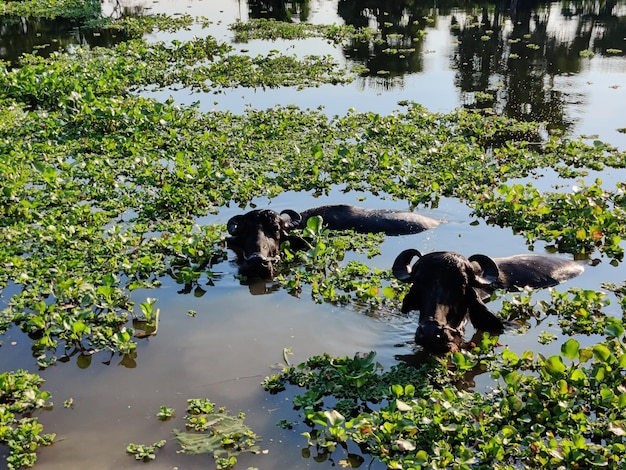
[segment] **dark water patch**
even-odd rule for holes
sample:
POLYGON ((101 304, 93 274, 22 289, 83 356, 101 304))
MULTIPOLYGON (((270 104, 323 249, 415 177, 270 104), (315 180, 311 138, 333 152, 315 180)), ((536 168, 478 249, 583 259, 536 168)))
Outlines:
POLYGON ((82 28, 73 20, 62 18, 49 19, 45 18, 33 18, 24 17, 17 19, 4 20, 0 25, 0 58, 7 61, 14 66, 18 65, 23 54, 32 54, 42 57, 47 57, 56 52, 64 52, 70 50, 74 46, 105 47, 112 47, 128 38, 123 32, 104 29, 95 30, 88 28, 82 28))

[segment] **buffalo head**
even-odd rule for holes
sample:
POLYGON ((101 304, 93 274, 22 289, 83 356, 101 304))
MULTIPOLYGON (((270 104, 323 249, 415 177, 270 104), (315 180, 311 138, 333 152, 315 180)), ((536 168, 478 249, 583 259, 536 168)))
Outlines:
POLYGON ((434 354, 457 350, 463 341, 465 324, 468 318, 478 330, 499 333, 503 332, 503 324, 484 304, 479 292, 497 282, 500 274, 498 267, 494 260, 484 255, 474 255, 469 258, 453 252, 435 252, 424 255, 412 248, 404 251, 396 258, 392 270, 395 277, 403 282, 412 283, 411 288, 403 300, 402 312, 406 313, 412 310, 420 310, 419 324, 415 336, 415 342, 434 354), (417 257, 415 262, 411 267, 411 261, 417 257))
POLYGON ((233 216, 227 223, 227 229, 231 237, 228 241, 230 247, 237 251, 241 259, 240 274, 250 277, 269 278, 274 277, 274 262, 278 261, 280 244, 285 240, 289 231, 299 226, 302 217, 298 212, 291 210, 285 210, 280 213, 267 209, 249 211, 245 214, 233 216))

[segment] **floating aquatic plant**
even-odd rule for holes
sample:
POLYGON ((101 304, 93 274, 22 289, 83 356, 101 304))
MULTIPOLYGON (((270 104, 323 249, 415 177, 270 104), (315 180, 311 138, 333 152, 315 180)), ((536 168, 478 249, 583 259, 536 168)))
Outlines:
POLYGON ((38 418, 32 416, 33 412, 51 406, 49 399, 51 395, 48 391, 41 390, 40 385, 45 381, 36 374, 21 370, 0 373, 0 445, 7 447, 7 453, 6 462, 9 469, 16 469, 34 466, 37 459, 36 451, 39 446, 47 446, 52 444, 56 434, 43 434, 43 425, 39 423, 38 418))

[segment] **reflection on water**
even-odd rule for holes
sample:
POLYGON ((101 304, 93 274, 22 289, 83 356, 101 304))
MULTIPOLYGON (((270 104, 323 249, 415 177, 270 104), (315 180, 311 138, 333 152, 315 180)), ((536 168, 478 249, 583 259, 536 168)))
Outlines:
MULTIPOLYGON (((448 111, 460 105, 469 108, 488 108, 497 113, 523 120, 546 121, 551 130, 576 134, 599 135, 601 139, 621 145, 626 144, 626 136, 618 131, 626 121, 626 114, 620 104, 626 100, 626 87, 621 86, 626 69, 626 1, 553 2, 537 1, 524 2, 504 1, 479 4, 456 1, 402 1, 380 7, 380 2, 364 0, 343 0, 336 2, 248 2, 247 15, 251 18, 270 17, 284 20, 336 22, 378 30, 378 37, 372 42, 357 41, 343 46, 339 52, 349 67, 356 65, 366 68, 351 87, 321 87, 323 91, 306 90, 296 93, 238 90, 222 98, 217 106, 238 112, 248 105, 267 107, 286 102, 313 108, 323 103, 330 114, 342 113, 349 107, 386 113, 400 99, 416 101, 435 111, 448 111), (363 93, 369 94, 367 100, 360 99, 363 93)), ((310 53, 307 41, 299 41, 295 47, 310 53)))
MULTIPOLYGON (((571 131, 576 119, 570 108, 589 100, 584 95, 558 86, 557 77, 583 73, 589 67, 591 54, 609 59, 608 67, 620 67, 623 73, 626 53, 626 5, 625 1, 547 2, 538 0, 526 2, 508 1, 490 2, 479 7, 470 2, 450 1, 433 2, 415 1, 401 1, 381 6, 379 2, 371 0, 339 0, 336 7, 337 20, 356 27, 369 27, 379 31, 380 37, 372 43, 357 41, 344 47, 342 51, 347 61, 367 67, 360 80, 379 91, 407 87, 406 74, 429 73, 424 68, 424 55, 433 51, 424 50, 424 34, 445 28, 456 45, 449 59, 455 74, 454 84, 460 96, 460 102, 467 107, 491 107, 498 113, 525 120, 541 120, 562 131, 571 131)), ((124 39, 121 32, 86 29, 68 19, 10 18, 3 20, 0 30, 0 57, 14 64, 22 53, 33 52, 45 56, 56 50, 65 50, 71 45, 112 46, 124 39)), ((249 18, 272 18, 285 21, 308 21, 314 8, 308 0, 287 2, 279 0, 261 1, 250 0, 246 5, 249 18)), ((103 13, 114 18, 136 16, 159 11, 159 2, 149 7, 143 2, 122 2, 118 0, 103 3, 103 13)), ((180 8, 183 13, 206 15, 206 4, 190 2, 189 8, 180 8)))
POLYGON ((57 50, 66 50, 69 44, 81 44, 78 30, 73 30, 74 26, 73 22, 62 18, 53 20, 37 18, 22 18, 1 21, 0 28, 0 57, 14 64, 23 53, 32 53, 36 52, 40 55, 47 56, 57 50))
POLYGON ((460 92, 462 103, 468 107, 491 107, 497 113, 523 120, 547 121, 552 128, 567 132, 572 130, 574 118, 568 115, 567 104, 576 104, 577 96, 554 86, 555 76, 578 73, 589 63, 589 54, 612 57, 623 63, 626 52, 626 11, 624 2, 503 2, 476 7, 470 2, 397 2, 381 7, 379 2, 363 0, 341 0, 337 10, 345 22, 358 27, 372 25, 380 31, 384 42, 372 47, 362 43, 343 49, 347 58, 368 67, 367 76, 380 76, 386 88, 400 85, 393 77, 422 72, 423 42, 420 35, 441 24, 447 24, 457 44, 449 63, 456 70, 455 85, 460 92))
MULTIPOLYGON (((459 43, 453 58, 454 65, 458 72, 456 83, 470 106, 492 107, 497 113, 523 120, 536 120, 549 122, 551 128, 569 132, 574 124, 573 116, 567 116, 567 104, 575 104, 579 97, 554 87, 555 76, 579 73, 589 63, 588 54, 610 55, 611 44, 623 47, 626 22, 622 22, 622 29, 614 27, 621 22, 614 12, 618 10, 614 1, 611 5, 604 4, 602 8, 592 2, 579 9, 568 8, 558 3, 528 2, 510 9, 476 10, 471 13, 456 13, 452 15, 453 32, 459 43), (475 93, 489 93, 484 99, 477 99, 475 93)), ((623 56, 623 52, 612 54, 623 56)))
MULTIPOLYGON (((123 32, 113 30, 86 28, 77 20, 58 17, 51 19, 46 18, 6 17, 0 19, 0 58, 14 65, 18 63, 19 58, 24 54, 35 54, 45 58, 56 51, 66 51, 72 46, 111 47, 127 39, 123 32)), ((137 4, 126 5, 117 0, 106 0, 102 2, 102 15, 112 18, 133 17, 144 15, 147 11, 141 2, 137 4)))
POLYGON ((286 21, 299 20, 304 22, 308 21, 310 13, 310 0, 297 0, 288 2, 281 0, 272 0, 264 1, 248 0, 248 7, 250 18, 261 18, 274 19, 282 21, 286 21))
POLYGON ((391 87, 394 82, 393 78, 409 73, 421 72, 423 68, 423 44, 422 37, 428 24, 435 20, 430 7, 419 6, 412 2, 397 2, 381 4, 375 1, 341 0, 338 6, 338 12, 345 23, 358 27, 371 27, 380 32, 380 39, 371 44, 360 42, 355 42, 344 48, 344 55, 351 60, 365 66, 369 70, 364 75, 371 76, 382 76, 382 82, 391 87))

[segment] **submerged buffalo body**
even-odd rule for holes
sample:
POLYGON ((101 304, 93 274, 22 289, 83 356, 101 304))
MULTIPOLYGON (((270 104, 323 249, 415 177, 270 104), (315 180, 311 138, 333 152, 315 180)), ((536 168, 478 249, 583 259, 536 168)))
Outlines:
POLYGON ((424 255, 413 249, 402 251, 393 264, 393 275, 401 281, 411 283, 411 288, 403 300, 402 313, 414 310, 420 310, 419 324, 415 336, 416 343, 434 354, 457 350, 463 341, 465 324, 468 317, 476 329, 492 333, 501 333, 504 327, 502 321, 489 310, 484 303, 496 289, 511 291, 527 288, 543 288, 556 285, 580 274, 585 269, 579 263, 555 257, 536 255, 519 255, 502 258, 493 258, 483 255, 474 255, 468 258, 455 252, 435 252, 424 255), (410 262, 417 257, 412 267, 410 262))
POLYGON ((441 221, 407 211, 368 209, 347 205, 325 205, 300 212, 285 210, 280 213, 267 209, 254 210, 244 214, 232 217, 226 225, 230 236, 229 245, 240 253, 242 261, 239 272, 245 276, 271 278, 274 274, 274 264, 279 258, 279 249, 281 242, 287 239, 291 230, 305 227, 308 219, 315 216, 321 216, 326 227, 332 230, 352 230, 363 233, 371 233, 382 232, 388 235, 401 235, 417 233, 437 226, 441 221))

